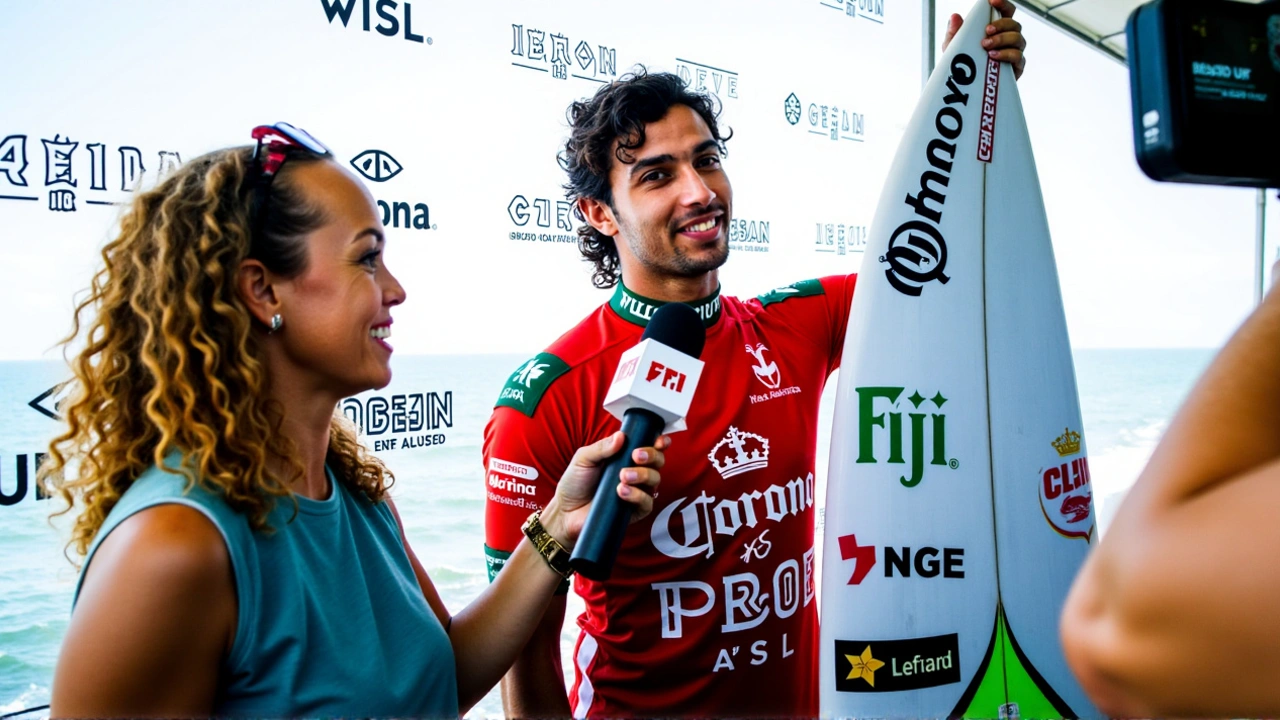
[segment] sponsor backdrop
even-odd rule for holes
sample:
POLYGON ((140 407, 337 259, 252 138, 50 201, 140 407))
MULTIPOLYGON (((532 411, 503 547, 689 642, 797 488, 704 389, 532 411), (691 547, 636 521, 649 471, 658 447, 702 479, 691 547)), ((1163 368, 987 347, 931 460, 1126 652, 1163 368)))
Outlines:
MULTIPOLYGON (((0 58, 8 79, 0 112, 0 307, 0 528, 0 712, 46 702, 57 647, 65 628, 75 570, 60 554, 68 518, 45 521, 57 503, 40 498, 33 484, 35 467, 56 429, 64 370, 54 346, 70 327, 71 299, 87 285, 98 255, 130 197, 188 159, 216 148, 245 143, 253 125, 286 120, 312 132, 369 185, 388 231, 387 262, 408 290, 408 301, 395 311, 395 379, 390 387, 342 402, 341 411, 362 427, 367 444, 392 467, 408 533, 452 609, 460 609, 485 583, 481 543, 483 482, 479 448, 482 427, 504 381, 528 358, 609 296, 593 287, 575 246, 575 224, 555 158, 566 134, 565 107, 640 64, 673 72, 718 98, 731 131, 726 166, 736 188, 730 262, 721 275, 725 292, 748 297, 807 277, 857 271, 879 189, 921 85, 921 4, 915 0, 704 0, 696 4, 659 0, 639 6, 582 1, 446 3, 435 0, 213 0, 183 3, 144 0, 107 4, 76 0, 62 3, 9 3, 0 9, 0 58)), ((494 694, 476 712, 501 713, 494 694)))

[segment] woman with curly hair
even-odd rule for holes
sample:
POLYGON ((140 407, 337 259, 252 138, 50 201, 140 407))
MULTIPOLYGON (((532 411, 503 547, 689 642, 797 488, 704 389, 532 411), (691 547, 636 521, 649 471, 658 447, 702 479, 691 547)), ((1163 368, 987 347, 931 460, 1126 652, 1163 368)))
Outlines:
MULTIPOLYGON (((551 503, 529 520, 528 535, 496 580, 469 606, 452 618, 406 540, 388 491, 393 475, 358 443, 354 428, 334 411, 342 398, 389 384, 391 310, 405 300, 405 291, 382 262, 383 230, 372 196, 314 137, 283 123, 254 129, 257 145, 212 152, 188 163, 135 200, 76 314, 71 343, 83 332, 83 348, 72 361, 76 390, 65 410, 68 428, 52 445, 41 476, 67 503, 81 506, 71 543, 84 558, 72 616, 54 677, 51 712, 56 716, 457 716, 478 701, 500 678, 534 629, 562 576, 556 551, 572 545, 582 527, 603 459, 622 448, 620 433, 579 451, 551 503)), ((649 513, 667 438, 632 455, 638 467, 624 471, 618 495, 649 513)))

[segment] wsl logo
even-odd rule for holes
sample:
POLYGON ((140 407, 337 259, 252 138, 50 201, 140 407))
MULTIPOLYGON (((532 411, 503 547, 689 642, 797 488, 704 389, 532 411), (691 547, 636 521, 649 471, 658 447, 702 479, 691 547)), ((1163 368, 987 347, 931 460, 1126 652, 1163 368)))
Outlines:
POLYGON ((385 37, 395 37, 400 34, 403 27, 403 39, 411 42, 433 44, 433 39, 414 32, 412 28, 412 4, 406 0, 400 3, 392 0, 336 0, 321 0, 324 12, 330 24, 334 23, 335 19, 340 21, 343 27, 348 27, 358 6, 361 10, 359 17, 363 32, 376 32, 385 37), (403 23, 398 12, 402 6, 403 12, 403 23), (376 25, 372 24, 374 12, 377 17, 376 25))
POLYGON ((959 88, 973 84, 977 74, 976 62, 967 54, 960 54, 952 61, 950 75, 946 82, 947 94, 943 97, 944 105, 935 116, 935 127, 939 135, 929 142, 925 150, 926 160, 931 168, 920 175, 920 192, 915 195, 908 194, 904 201, 920 219, 904 222, 891 235, 886 253, 878 259, 889 266, 885 273, 890 285, 905 296, 920 297, 924 285, 934 281, 945 284, 951 279, 945 274, 947 255, 946 241, 938 227, 942 222, 942 211, 957 149, 957 142, 964 130, 963 116, 955 105, 967 106, 970 95, 959 88))
POLYGON ((857 463, 878 463, 875 448, 876 427, 889 432, 888 464, 908 464, 904 452, 903 411, 876 412, 887 404, 895 410, 901 407, 900 398, 912 404, 910 410, 924 410, 920 412, 907 411, 910 452, 910 477, 900 476, 900 482, 906 488, 916 487, 922 481, 926 463, 926 447, 930 452, 927 464, 955 469, 959 467, 958 460, 946 458, 946 417, 939 411, 948 400, 939 391, 931 397, 925 397, 917 390, 903 399, 904 387, 856 387, 858 396, 859 448, 857 463))

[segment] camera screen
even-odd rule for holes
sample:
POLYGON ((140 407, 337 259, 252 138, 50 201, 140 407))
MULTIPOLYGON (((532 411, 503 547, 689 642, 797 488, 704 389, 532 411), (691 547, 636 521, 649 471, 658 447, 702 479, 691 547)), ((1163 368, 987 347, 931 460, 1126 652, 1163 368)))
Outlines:
POLYGON ((1280 67, 1280 2, 1257 4, 1219 0, 1157 0, 1139 8, 1130 19, 1128 33, 1135 119, 1135 144, 1140 166, 1153 180, 1267 187, 1280 183, 1280 67))
POLYGON ((1193 122, 1226 112, 1239 117, 1263 117, 1274 108, 1277 79, 1280 75, 1280 12, 1264 21, 1253 7, 1241 4, 1215 5, 1216 12, 1187 13, 1182 19, 1181 37, 1184 49, 1182 55, 1189 67, 1183 68, 1188 74, 1193 122))

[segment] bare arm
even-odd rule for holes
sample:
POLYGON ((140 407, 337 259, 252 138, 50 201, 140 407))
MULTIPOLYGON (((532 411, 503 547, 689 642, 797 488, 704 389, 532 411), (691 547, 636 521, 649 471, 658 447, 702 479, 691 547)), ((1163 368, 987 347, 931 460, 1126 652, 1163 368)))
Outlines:
MULTIPOLYGON (((460 713, 465 713, 489 691, 509 669, 533 633, 545 624, 544 614, 561 580, 526 539, 520 542, 495 580, 471 603, 451 619, 449 634, 456 661, 460 713)), ((617 433, 576 453, 559 485, 557 494, 542 512, 541 520, 548 532, 570 550, 582 528, 598 478, 601 463, 622 447, 623 435, 617 433)), ((647 466, 626 470, 618 490, 621 498, 638 506, 633 519, 645 516, 652 508, 652 492, 659 482, 658 470, 664 461, 661 451, 670 442, 664 435, 655 443, 659 453, 650 448, 637 450, 636 462, 647 466)), ((428 601, 439 596, 406 541, 406 548, 428 601)), ((558 676, 550 688, 538 688, 537 693, 556 692, 563 699, 563 676, 558 676)), ((435 612, 447 615, 441 603, 435 612)), ((557 658, 559 628, 555 629, 557 658)))
MULTIPOLYGON (((537 619, 534 614, 547 603, 560 580, 527 541, 520 544, 497 579, 455 620, 449 614, 425 569, 405 539, 405 548, 427 602, 443 626, 448 628, 457 666, 459 709, 464 714, 490 690, 522 647, 537 619), (473 607, 482 617, 465 617, 473 607), (496 665, 496 675, 489 679, 488 671, 496 665), (487 597, 496 593, 500 595, 497 600, 487 597)), ((562 678, 550 688, 539 689, 547 695, 558 694, 566 709, 562 678)), ((400 517, 392 504, 398 523, 400 517)), ((558 655, 558 629, 556 651, 558 655)))
POLYGON ((1086 689, 1106 713, 1124 716, 1271 716, 1280 710, 1280 618, 1273 607, 1280 594, 1280 525, 1275 522, 1275 508, 1280 507, 1280 292, 1272 291, 1215 359, 1175 417, 1148 464, 1121 507, 1105 539, 1084 566, 1068 598, 1061 626, 1067 658, 1086 689))
POLYGON ((502 679, 502 698, 505 715, 510 718, 535 718, 566 717, 570 716, 570 707, 566 695, 561 654, 561 638, 566 612, 566 597, 557 595, 552 598, 532 637, 519 654, 511 669, 502 679))
POLYGON ((119 525, 100 545, 90 565, 57 662, 52 692, 51 713, 54 717, 209 716, 213 711, 220 665, 234 638, 237 607, 232 568, 223 539, 214 525, 198 511, 181 505, 162 505, 139 512, 119 525))

